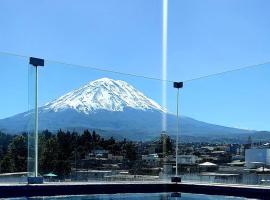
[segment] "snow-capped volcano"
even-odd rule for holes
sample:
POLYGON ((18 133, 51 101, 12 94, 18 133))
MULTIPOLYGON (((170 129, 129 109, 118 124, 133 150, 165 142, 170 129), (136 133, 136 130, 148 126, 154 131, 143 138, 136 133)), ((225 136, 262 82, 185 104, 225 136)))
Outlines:
POLYGON ((126 108, 130 108, 138 110, 153 110, 162 112, 165 111, 160 105, 153 100, 147 97, 141 92, 126 82, 121 80, 115 80, 107 78, 102 78, 91 82, 79 88, 68 93, 53 101, 46 104, 42 109, 45 111, 52 111, 56 112, 61 111, 68 109, 73 109, 79 112, 82 112, 86 114, 99 110, 114 111, 122 111, 126 108))
MULTIPOLYGON (((157 103, 153 100, 149 98, 129 84, 121 80, 114 80, 107 78, 103 78, 91 82, 56 99, 39 108, 39 131, 46 130, 56 131, 60 129, 81 131, 85 129, 96 130, 107 136, 115 136, 125 138, 140 140, 154 138, 160 134, 163 130, 162 123, 164 111, 167 116, 167 132, 173 136, 176 132, 177 124, 176 116, 167 112, 157 103)), ((245 133, 250 133, 250 131, 220 126, 199 121, 186 117, 181 117, 181 134, 191 136, 217 136, 221 137, 230 135, 233 136, 245 133)), ((34 126, 34 111, 28 111, 0 120, 0 131, 11 133, 17 133, 32 130, 34 126)))

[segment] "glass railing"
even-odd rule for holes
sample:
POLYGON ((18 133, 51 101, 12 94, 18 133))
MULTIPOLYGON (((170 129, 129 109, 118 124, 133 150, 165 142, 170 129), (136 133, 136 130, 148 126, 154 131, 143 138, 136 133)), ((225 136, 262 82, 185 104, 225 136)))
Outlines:
POLYGON ((269 160, 269 142, 270 136, 268 119, 270 110, 268 104, 270 97, 267 91, 270 85, 270 81, 268 77, 270 70, 270 64, 263 64, 243 69, 190 81, 186 81, 183 89, 181 92, 180 104, 182 117, 181 124, 181 150, 180 161, 182 178, 184 181, 221 183, 232 184, 251 184, 270 185, 269 160))
POLYGON ((93 69, 91 68, 46 61, 44 67, 39 70, 39 91, 40 95, 39 102, 39 132, 40 136, 39 173, 43 175, 46 181, 157 181, 162 170, 162 144, 159 140, 162 133, 162 114, 165 110, 160 106, 162 102, 161 81, 93 69))
POLYGON ((29 58, 24 57, 5 55, 7 54, 0 54, 0 76, 1 74, 0 83, 1 87, 0 110, 0 183, 23 183, 27 181, 27 134, 32 131, 31 115, 27 115, 30 108, 31 110, 28 99, 28 93, 31 77, 27 75, 29 74, 27 62, 29 58))
POLYGON ((174 88, 173 82, 91 68, 86 66, 69 65, 45 60, 45 67, 38 67, 38 73, 33 65, 29 64, 29 58, 0 54, 1 78, 0 123, 0 164, 0 182, 5 183, 27 183, 27 177, 43 177, 45 182, 101 182, 138 181, 171 182, 171 178, 177 175, 181 177, 183 182, 270 185, 269 143, 270 139, 268 120, 269 116, 269 96, 267 90, 270 84, 268 77, 270 69, 268 64, 197 79, 185 81, 183 87, 179 89, 179 129, 177 129, 177 88, 174 88), (38 84, 38 111, 36 114, 36 88, 38 84), (177 134, 178 136, 178 153, 176 158, 177 134))

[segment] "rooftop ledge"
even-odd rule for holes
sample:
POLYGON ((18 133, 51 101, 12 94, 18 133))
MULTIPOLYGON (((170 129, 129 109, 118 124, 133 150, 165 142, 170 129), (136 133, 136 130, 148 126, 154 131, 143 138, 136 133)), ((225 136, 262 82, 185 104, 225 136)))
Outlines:
POLYGON ((129 193, 150 193, 173 192, 192 193, 214 195, 228 195, 241 197, 256 198, 260 198, 264 199, 270 196, 270 186, 252 185, 226 184, 203 183, 189 182, 176 183, 164 182, 157 182, 146 181, 142 182, 84 182, 54 183, 36 184, 32 185, 24 184, 0 184, 0 198, 15 197, 20 197, 24 196, 28 197, 33 196, 44 196, 67 195, 99 194, 129 193))

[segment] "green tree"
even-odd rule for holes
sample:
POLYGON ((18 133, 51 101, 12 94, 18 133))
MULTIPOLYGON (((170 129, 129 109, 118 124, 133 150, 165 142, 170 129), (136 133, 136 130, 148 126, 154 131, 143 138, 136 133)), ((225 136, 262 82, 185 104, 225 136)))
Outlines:
POLYGON ((13 160, 15 168, 14 170, 17 172, 26 172, 27 170, 27 149, 26 136, 24 135, 18 135, 13 139, 8 148, 8 153, 11 159, 12 160, 13 160))
POLYGON ((10 155, 11 154, 6 154, 1 162, 1 173, 11 173, 15 171, 15 165, 13 160, 10 155))
POLYGON ((57 152, 58 152, 56 136, 51 136, 49 137, 41 137, 40 146, 39 166, 41 174, 44 174, 57 171, 56 170, 56 163, 58 156, 57 152))
POLYGON ((135 161, 137 158, 138 157, 137 148, 134 143, 130 142, 127 142, 123 147, 124 151, 126 154, 126 158, 130 161, 135 161))

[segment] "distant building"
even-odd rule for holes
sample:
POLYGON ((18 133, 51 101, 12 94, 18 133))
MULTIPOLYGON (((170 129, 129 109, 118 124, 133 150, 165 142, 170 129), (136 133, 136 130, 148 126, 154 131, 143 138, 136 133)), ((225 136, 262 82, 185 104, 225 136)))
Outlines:
POLYGON ((94 150, 93 152, 96 157, 102 157, 109 153, 109 151, 107 150, 100 149, 98 150, 94 150))
POLYGON ((162 151, 162 146, 158 143, 153 143, 149 145, 147 149, 148 149, 148 153, 150 154, 154 154, 162 151))
POLYGON ((79 181, 85 180, 83 181, 96 180, 105 180, 103 179, 107 176, 110 176, 114 173, 110 170, 80 170, 76 171, 72 171, 71 174, 72 179, 77 180, 81 180, 79 181))
POLYGON ((159 162, 160 162, 160 158, 159 158, 158 154, 154 153, 155 154, 142 155, 142 160, 146 162, 147 165, 154 166, 158 166, 159 162))
POLYGON ((239 161, 240 159, 240 161, 245 159, 246 158, 242 155, 235 155, 233 156, 232 157, 232 161, 239 161))
POLYGON ((108 159, 111 160, 119 161, 123 161, 124 157, 125 156, 119 155, 108 154, 108 159))
POLYGON ((226 151, 231 154, 236 154, 234 155, 239 154, 240 154, 239 148, 242 146, 239 144, 229 144, 228 149, 227 147, 226 151))
POLYGON ((256 168, 262 166, 270 166, 270 150, 269 148, 265 148, 257 149, 259 148, 255 148, 251 149, 246 149, 245 153, 245 157, 246 167, 249 168, 256 168))
POLYGON ((155 161, 159 160, 159 158, 158 154, 154 153, 155 154, 142 155, 142 160, 152 162, 150 161, 155 161))
POLYGON ((178 155, 178 163, 181 164, 188 165, 192 165, 196 164, 197 160, 198 162, 198 157, 194 155, 178 155))

